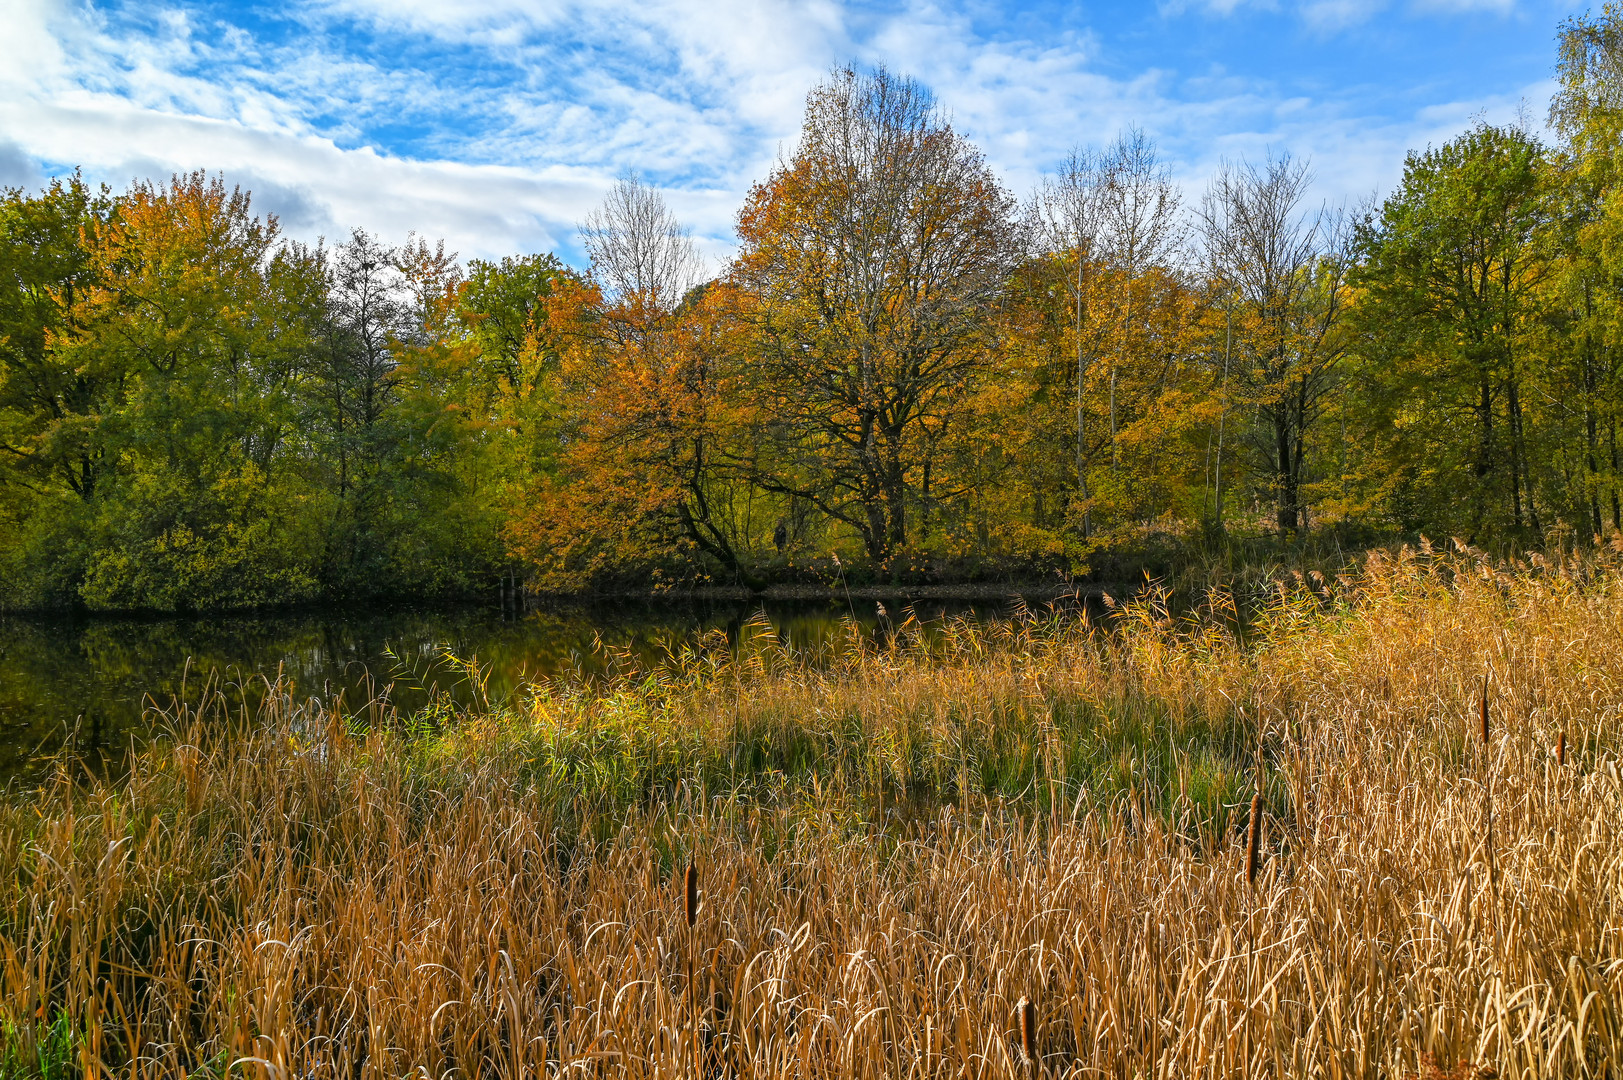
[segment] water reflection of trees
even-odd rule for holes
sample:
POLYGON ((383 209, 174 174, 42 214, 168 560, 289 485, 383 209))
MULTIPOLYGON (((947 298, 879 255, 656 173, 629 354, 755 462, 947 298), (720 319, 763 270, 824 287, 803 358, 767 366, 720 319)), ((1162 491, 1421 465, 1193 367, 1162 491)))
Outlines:
MULTIPOLYGON (((66 739, 88 759, 114 761, 132 738, 145 734, 144 703, 168 706, 177 698, 195 702, 212 677, 253 691, 279 672, 292 680, 298 693, 329 699, 341 693, 352 707, 387 687, 396 702, 409 710, 437 691, 466 702, 471 696, 463 677, 442 658, 445 650, 464 660, 475 659, 489 672, 488 694, 498 700, 538 677, 602 674, 615 655, 646 668, 708 635, 733 649, 759 632, 803 656, 828 647, 850 633, 872 637, 885 629, 872 600, 853 604, 695 607, 629 604, 544 611, 513 620, 488 610, 323 612, 230 618, 51 620, 0 617, 0 779, 27 773, 31 758, 60 749, 66 739)), ((921 607, 923 620, 972 609, 921 607)))

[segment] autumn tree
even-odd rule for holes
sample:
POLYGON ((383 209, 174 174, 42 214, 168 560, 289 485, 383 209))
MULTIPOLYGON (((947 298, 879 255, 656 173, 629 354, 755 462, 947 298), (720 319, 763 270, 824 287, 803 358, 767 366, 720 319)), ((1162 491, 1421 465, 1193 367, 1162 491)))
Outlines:
POLYGON ((1197 415, 1192 358, 1197 296, 1188 286, 1183 261, 1182 195, 1145 133, 1134 129, 1121 134, 1099 157, 1099 240, 1096 248, 1095 301, 1096 350, 1102 362, 1101 381, 1088 396, 1102 412, 1100 428, 1109 438, 1095 451, 1105 457, 1093 482, 1095 508, 1104 514, 1118 541, 1123 528, 1130 531, 1183 512, 1188 484, 1188 435, 1197 415))
POLYGON ((933 451, 959 416, 964 396, 992 353, 995 308, 1021 250, 1013 203, 976 149, 949 126, 924 86, 881 69, 865 75, 845 68, 809 94, 801 138, 793 155, 751 190, 739 219, 740 250, 731 276, 749 296, 749 313, 755 333, 761 404, 781 449, 775 470, 759 478, 768 489, 807 500, 858 533, 870 558, 880 564, 908 540, 910 508, 930 504, 933 451))
POLYGON ((1361 347, 1368 356, 1368 376, 1378 391, 1372 401, 1378 466, 1399 516, 1449 529, 1474 542, 1541 531, 1541 517, 1530 480, 1527 380, 1537 360, 1528 334, 1540 317, 1540 292, 1550 266, 1539 250, 1539 235, 1549 216, 1543 188, 1544 151, 1536 139, 1521 130, 1481 124, 1443 146, 1408 156, 1401 184, 1360 231, 1361 347))
POLYGON ((734 580, 747 576, 740 549, 748 540, 748 529, 731 510, 740 475, 736 436, 742 391, 736 380, 738 343, 734 291, 723 283, 698 284, 703 266, 689 233, 672 215, 658 191, 633 178, 621 179, 582 227, 583 242, 593 261, 589 280, 557 284, 548 301, 543 348, 557 353, 564 444, 556 476, 541 483, 508 532, 515 545, 541 567, 547 585, 577 586, 603 571, 689 551, 734 580))
POLYGON ((1569 19, 1559 30, 1559 88, 1550 106, 1550 124, 1562 140, 1549 172, 1553 214, 1559 234, 1550 284, 1550 301, 1563 318, 1562 332, 1569 370, 1567 390, 1559 398, 1573 412, 1578 431, 1582 508, 1594 533, 1623 529, 1623 463, 1618 428, 1623 425, 1623 309, 1618 300, 1623 283, 1623 106, 1623 9, 1608 3, 1599 14, 1569 19))
POLYGON ((510 588, 520 570, 544 588, 716 578, 753 585, 828 545, 861 544, 870 573, 1125 572, 1243 527, 1294 546, 1315 526, 1358 544, 1424 532, 1511 547, 1623 527, 1623 7, 1566 21, 1548 146, 1521 127, 1478 124, 1446 144, 1409 155, 1400 185, 1352 228, 1342 212, 1313 208, 1307 167, 1288 158, 1223 166, 1191 214, 1149 138, 1131 129, 1103 148, 1073 151, 1019 212, 978 151, 950 126, 925 87, 886 71, 837 70, 809 93, 799 142, 750 193, 738 216, 738 254, 717 277, 657 190, 626 175, 580 225, 589 270, 541 254, 461 265, 441 244, 348 232, 337 245, 294 243, 220 178, 198 173, 98 194, 75 177, 0 195, 0 604, 179 609, 391 594, 421 596, 510 588))
MULTIPOLYGON (((1196 296, 1187 286, 1181 260, 1180 194, 1144 133, 1129 130, 1102 152, 1075 151, 1039 188, 1031 203, 1035 251, 1024 273, 1054 281, 1066 308, 1065 317, 1024 332, 1052 336, 1051 347, 1067 355, 1074 414, 1074 467, 1081 512, 1071 517, 1084 539, 1106 544, 1120 539, 1119 530, 1159 517, 1181 501, 1185 433, 1195 420, 1190 377, 1196 296)), ((1027 287, 1020 294, 1023 304, 1038 299, 1027 287)))
POLYGON ((93 190, 76 175, 32 195, 15 189, 0 194, 0 533, 11 541, 0 545, 0 557, 10 589, 0 589, 0 600, 61 603, 74 597, 82 570, 82 548, 72 541, 85 530, 101 480, 116 461, 117 444, 103 419, 123 391, 123 372, 114 358, 75 358, 60 345, 77 336, 81 296, 96 280, 91 258, 82 238, 104 224, 114 208, 110 194, 93 190))
POLYGON ((106 451, 96 431, 100 410, 117 391, 121 374, 115 369, 71 365, 57 345, 73 335, 83 293, 93 287, 91 255, 80 238, 106 224, 113 204, 107 192, 96 193, 77 176, 54 181, 36 197, 9 190, 0 201, 0 425, 0 486, 39 492, 65 490, 86 502, 94 497, 98 476, 106 464, 106 451))
POLYGON ((1055 329, 1070 336, 1069 356, 1074 357, 1072 379, 1075 419, 1074 467, 1075 490, 1080 503, 1074 515, 1084 536, 1091 534, 1091 520, 1085 395, 1088 371, 1098 347, 1088 337, 1091 286, 1095 285, 1097 252, 1102 230, 1101 170, 1096 155, 1084 149, 1074 149, 1053 175, 1045 178, 1032 199, 1030 213, 1036 260, 1048 263, 1049 277, 1058 282, 1068 304, 1068 317, 1055 329))
MULTIPOLYGON (((511 507, 520 506, 538 486, 556 477, 564 418, 559 375, 560 357, 546 320, 552 297, 579 284, 579 276, 550 254, 503 258, 498 262, 472 260, 456 293, 452 332, 467 344, 470 364, 466 398, 457 402, 472 420, 484 424, 478 438, 485 478, 481 484, 486 501, 504 513, 501 529, 506 530, 511 507)), ((509 574, 516 572, 522 559, 507 558, 509 574)))
POLYGON ((1135 351, 1136 338, 1146 322, 1141 313, 1145 302, 1139 294, 1158 280, 1152 270, 1171 271, 1170 260, 1182 239, 1179 218, 1181 194, 1143 131, 1135 129, 1122 135, 1101 160, 1098 204, 1101 221, 1101 262, 1118 279, 1112 297, 1115 301, 1115 339, 1108 366, 1108 396, 1112 465, 1119 464, 1117 384, 1123 357, 1135 351))
POLYGON ((536 342, 545 342, 544 324, 546 303, 556 289, 576 278, 553 254, 505 257, 498 262, 472 260, 458 291, 456 321, 477 346, 486 390, 491 396, 489 407, 497 409, 496 399, 514 399, 533 391, 542 383, 548 360, 556 357, 533 351, 536 342))
POLYGON ((1263 484, 1274 504, 1276 527, 1287 536, 1303 528, 1303 492, 1311 432, 1327 405, 1344 347, 1340 329, 1347 305, 1345 234, 1339 214, 1325 210, 1304 212, 1310 179, 1306 164, 1282 157, 1263 164, 1225 165, 1211 183, 1197 215, 1206 263, 1222 315, 1224 383, 1232 376, 1240 389, 1237 404, 1254 412, 1261 422, 1252 432, 1251 446, 1263 484))
POLYGON ((99 375, 103 389, 78 427, 98 445, 101 463, 79 539, 77 597, 94 606, 171 608, 307 597, 316 585, 309 572, 312 535, 298 514, 298 391, 309 343, 305 313, 322 299, 320 270, 305 253, 280 244, 276 221, 253 215, 247 194, 197 172, 162 185, 138 184, 118 199, 112 213, 79 236, 89 268, 86 287, 75 289, 63 330, 51 339, 52 363, 99 375))

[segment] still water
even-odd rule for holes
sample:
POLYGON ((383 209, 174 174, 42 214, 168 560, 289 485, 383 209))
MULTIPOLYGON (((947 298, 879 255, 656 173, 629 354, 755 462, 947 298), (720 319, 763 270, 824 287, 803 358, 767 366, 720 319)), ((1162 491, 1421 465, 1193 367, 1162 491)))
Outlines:
MULTIPOLYGON (((846 605, 794 604, 695 606, 623 605, 534 612, 517 619, 494 608, 438 610, 365 610, 206 618, 51 620, 0 616, 0 783, 38 775, 43 758, 68 746, 90 762, 116 763, 129 744, 147 732, 151 705, 168 706, 183 689, 191 698, 210 671, 234 683, 283 674, 302 696, 345 694, 347 702, 356 706, 381 687, 392 685, 392 700, 409 709, 423 699, 423 687, 437 687, 461 696, 457 676, 442 654, 477 659, 489 672, 488 693, 497 700, 525 681, 577 668, 601 669, 605 648, 656 661, 666 650, 718 629, 734 637, 751 620, 764 618, 781 641, 810 650, 851 632, 872 634, 880 622, 873 600, 846 605)), ((925 621, 959 613, 982 618, 1003 611, 999 605, 917 605, 917 616, 925 621)))

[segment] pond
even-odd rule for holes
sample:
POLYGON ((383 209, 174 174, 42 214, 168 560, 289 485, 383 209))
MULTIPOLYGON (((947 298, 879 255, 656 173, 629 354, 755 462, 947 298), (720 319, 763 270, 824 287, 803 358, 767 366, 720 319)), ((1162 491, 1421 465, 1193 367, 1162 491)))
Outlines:
MULTIPOLYGON (((545 610, 514 618, 497 608, 329 610, 269 615, 153 619, 99 618, 78 620, 0 617, 0 783, 36 777, 45 758, 67 747, 90 763, 114 764, 148 729, 150 706, 168 706, 182 691, 192 700, 210 672, 235 683, 282 675, 294 682, 297 694, 327 697, 342 692, 353 707, 387 685, 395 702, 408 709, 425 699, 425 686, 466 694, 444 653, 479 661, 489 672, 489 695, 497 700, 527 680, 576 669, 601 670, 605 649, 656 661, 666 649, 719 629, 735 638, 741 628, 763 618, 779 639, 799 648, 813 648, 857 629, 870 635, 881 624, 875 600, 858 600, 836 606, 818 603, 707 605, 626 604, 545 610)), ((916 616, 926 621, 960 613, 982 618, 1008 611, 1001 603, 939 603, 915 605, 916 616)))

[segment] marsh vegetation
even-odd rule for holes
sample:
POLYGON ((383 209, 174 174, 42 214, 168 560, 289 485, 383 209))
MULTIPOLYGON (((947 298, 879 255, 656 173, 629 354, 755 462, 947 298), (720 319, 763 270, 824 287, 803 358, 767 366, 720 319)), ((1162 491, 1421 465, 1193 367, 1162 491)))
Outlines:
POLYGON ((1239 634, 1232 597, 1214 592, 1196 612, 1174 616, 1150 594, 1099 620, 1039 612, 997 623, 908 624, 809 655, 762 635, 744 651, 703 642, 657 665, 626 658, 598 676, 547 680, 505 700, 443 701, 412 711, 267 693, 254 713, 223 692, 177 711, 120 782, 95 781, 65 759, 51 780, 0 810, 0 1003, 5 1075, 471 1076, 475 1075, 778 1076, 1609 1076, 1623 1049, 1623 857, 1620 853, 1623 557, 1568 553, 1503 566, 1471 550, 1378 555, 1340 577, 1284 579, 1239 634))

